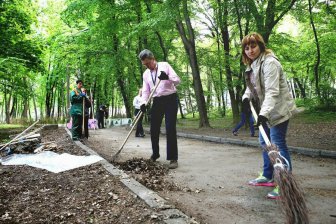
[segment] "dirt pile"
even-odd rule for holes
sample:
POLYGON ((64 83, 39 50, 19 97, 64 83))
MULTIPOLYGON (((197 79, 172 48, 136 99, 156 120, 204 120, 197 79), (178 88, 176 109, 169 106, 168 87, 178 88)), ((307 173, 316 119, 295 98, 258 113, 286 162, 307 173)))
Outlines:
POLYGON ((142 158, 134 158, 123 162, 115 163, 116 166, 121 169, 134 178, 139 182, 150 189, 157 191, 164 191, 168 190, 171 191, 175 191, 180 190, 180 187, 173 183, 167 181, 163 178, 168 174, 169 170, 168 168, 159 163, 153 162, 150 160, 145 160, 142 158))

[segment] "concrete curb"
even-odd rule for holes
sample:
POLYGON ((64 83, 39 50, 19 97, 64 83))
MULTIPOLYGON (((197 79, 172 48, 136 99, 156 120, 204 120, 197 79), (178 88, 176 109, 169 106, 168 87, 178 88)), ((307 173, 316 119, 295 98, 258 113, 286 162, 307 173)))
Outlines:
MULTIPOLYGON (((112 164, 103 158, 100 162, 106 170, 114 176, 118 177, 123 184, 131 191, 140 198, 150 207, 158 211, 158 217, 162 218, 163 222, 170 224, 184 224, 197 223, 195 220, 189 217, 179 210, 177 209, 167 201, 161 197, 153 191, 147 188, 125 173, 112 165, 112 164)), ((79 141, 74 141, 74 143, 87 152, 91 155, 95 155, 99 156, 95 151, 83 144, 79 141)), ((65 127, 66 132, 71 136, 70 131, 65 127)))
MULTIPOLYGON (((213 142, 221 144, 232 144, 236 145, 253 147, 257 147, 259 148, 260 146, 258 141, 252 141, 246 140, 246 141, 238 139, 219 137, 203 135, 192 134, 188 133, 177 132, 177 136, 196 140, 213 142)), ((323 150, 319 149, 308 148, 300 147, 288 146, 290 152, 294 152, 300 154, 309 156, 314 157, 319 157, 336 159, 336 151, 323 150)), ((161 134, 165 134, 165 130, 161 130, 161 134)), ((149 132, 149 129, 145 130, 149 132)))

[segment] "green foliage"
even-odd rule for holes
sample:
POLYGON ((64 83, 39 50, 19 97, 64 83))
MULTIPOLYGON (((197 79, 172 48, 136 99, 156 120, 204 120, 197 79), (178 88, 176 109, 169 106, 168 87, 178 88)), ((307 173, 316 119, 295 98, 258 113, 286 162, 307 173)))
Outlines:
POLYGON ((25 127, 21 124, 0 124, 0 130, 13 129, 20 128, 22 128, 25 127))
MULTIPOLYGON (((33 69, 40 69, 39 64, 40 66, 41 61, 40 56, 42 52, 40 40, 32 35, 32 25, 36 20, 36 14, 35 9, 32 4, 30 0, 9 0, 1 2, 0 6, 0 34, 0 41, 2 46, 0 49, 0 59, 6 60, 8 58, 19 63, 21 63, 28 68, 33 69)), ((6 68, 6 63, 0 63, 0 68, 6 68)))
POLYGON ((312 124, 324 122, 335 122, 336 120, 336 111, 332 112, 328 111, 324 111, 323 113, 319 110, 307 110, 305 111, 295 115, 291 120, 291 122, 300 123, 307 123, 312 124))
MULTIPOLYGON (((181 15, 181 1, 176 0, 160 1, 145 1, 127 0, 123 1, 73 0, 46 1, 43 6, 34 0, 7 0, 0 3, 0 40, 2 44, 0 50, 0 73, 1 107, 5 107, 5 99, 8 105, 8 113, 13 109, 12 121, 18 122, 24 104, 28 101, 31 112, 35 100, 41 115, 45 116, 47 111, 52 118, 47 118, 46 122, 61 122, 58 117, 63 117, 66 110, 66 79, 70 77, 70 91, 73 87, 76 79, 83 79, 85 87, 92 90, 96 106, 102 103, 109 103, 113 109, 131 108, 131 102, 142 82, 143 67, 137 57, 138 52, 145 48, 152 49, 158 61, 167 60, 183 80, 177 89, 184 110, 188 113, 186 117, 198 124, 198 118, 193 81, 189 59, 176 28, 176 18, 181 15)), ((288 6, 288 1, 217 1, 209 0, 200 2, 188 1, 189 16, 195 30, 196 50, 204 93, 207 99, 208 115, 212 126, 226 125, 226 121, 220 121, 222 114, 218 106, 218 99, 228 87, 225 65, 229 65, 232 73, 233 90, 235 97, 240 98, 240 89, 244 89, 244 81, 242 77, 241 50, 240 43, 241 35, 254 31, 264 31, 267 27, 265 22, 274 12, 276 16, 288 6), (227 20, 229 32, 229 54, 226 59, 220 28, 224 25, 219 16, 224 10, 228 10, 223 19, 227 20), (268 5, 274 3, 276 8, 271 12, 264 11, 268 5)), ((275 51, 289 78, 295 80, 298 95, 304 91, 307 99, 297 99, 297 105, 306 107, 306 111, 334 111, 336 102, 335 82, 336 78, 336 36, 334 31, 336 26, 335 5, 329 6, 320 1, 314 4, 313 15, 321 51, 321 59, 319 67, 319 86, 321 95, 318 99, 315 88, 314 66, 317 58, 316 45, 309 20, 306 1, 296 1, 295 7, 285 15, 290 15, 290 20, 298 25, 297 36, 283 32, 278 32, 276 27, 271 30, 268 47, 275 51), (303 90, 298 90, 298 83, 302 85, 303 90)), ((232 111, 227 109, 225 118, 232 122, 232 111)), ((185 36, 190 37, 190 33, 185 36)))
POLYGON ((309 111, 313 113, 315 112, 319 113, 324 112, 322 113, 332 112, 336 112, 336 105, 335 100, 325 101, 321 101, 320 99, 316 98, 312 98, 310 99, 297 99, 295 100, 297 107, 301 107, 304 108, 305 111, 309 111))

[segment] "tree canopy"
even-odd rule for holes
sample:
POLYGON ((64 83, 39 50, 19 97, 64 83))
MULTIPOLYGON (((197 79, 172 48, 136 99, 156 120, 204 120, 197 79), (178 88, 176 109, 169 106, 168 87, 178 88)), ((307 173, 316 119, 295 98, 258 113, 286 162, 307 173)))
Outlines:
POLYGON ((234 120, 238 119, 242 94, 246 87, 243 78, 244 66, 241 60, 241 39, 250 32, 258 32, 263 35, 268 47, 273 50, 280 60, 285 70, 294 95, 298 99, 315 101, 317 107, 335 111, 336 88, 335 83, 336 53, 335 17, 336 3, 329 1, 305 0, 278 1, 272 0, 261 1, 249 0, 147 0, 143 1, 133 0, 116 1, 96 0, 0 0, 0 38, 2 45, 0 49, 0 72, 1 82, 0 105, 2 109, 2 121, 9 123, 14 119, 38 117, 60 119, 66 118, 69 105, 68 92, 73 88, 76 79, 82 79, 85 86, 93 96, 95 108, 102 104, 107 104, 112 116, 121 116, 132 117, 132 101, 142 83, 142 75, 144 68, 137 57, 138 53, 145 48, 152 50, 158 61, 168 61, 181 78, 182 82, 178 87, 178 91, 181 117, 190 114, 199 118, 199 127, 210 127, 208 117, 210 112, 217 111, 220 117, 232 114, 234 120))

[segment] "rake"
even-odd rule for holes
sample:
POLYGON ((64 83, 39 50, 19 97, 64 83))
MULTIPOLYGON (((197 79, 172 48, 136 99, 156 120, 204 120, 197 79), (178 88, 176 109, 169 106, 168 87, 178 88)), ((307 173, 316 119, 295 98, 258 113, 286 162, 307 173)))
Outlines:
MULTIPOLYGON (((280 153, 277 146, 271 143, 262 125, 260 125, 259 130, 266 144, 265 150, 267 151, 274 168, 274 179, 276 183, 279 187, 281 194, 280 203, 281 201, 281 208, 286 216, 286 223, 291 224, 299 223, 302 224, 309 224, 308 210, 307 208, 303 190, 299 185, 292 173, 289 169, 289 163, 280 153)), ((253 116, 256 121, 258 117, 251 101, 250 105, 253 116)))
MULTIPOLYGON (((136 116, 135 120, 131 128, 131 129, 125 139, 123 143, 119 149, 116 154, 113 155, 111 161, 113 162, 115 160, 122 150, 128 139, 138 122, 143 114, 144 113, 140 110, 136 116)), ((159 85, 161 81, 160 78, 157 84, 155 85, 145 104, 147 106, 151 100, 154 93, 159 85)))

